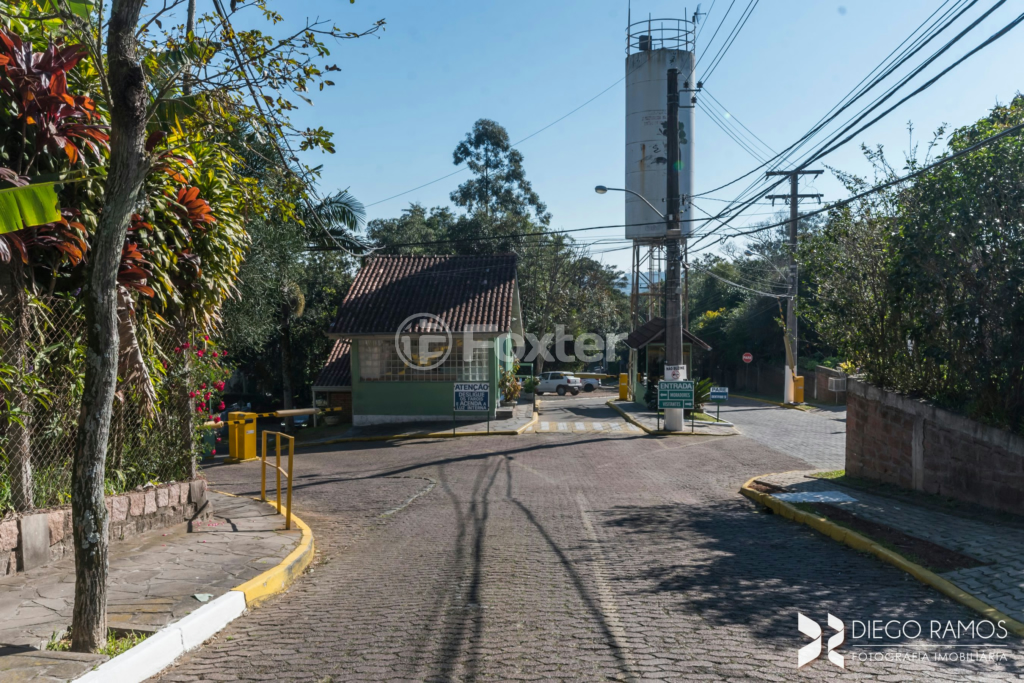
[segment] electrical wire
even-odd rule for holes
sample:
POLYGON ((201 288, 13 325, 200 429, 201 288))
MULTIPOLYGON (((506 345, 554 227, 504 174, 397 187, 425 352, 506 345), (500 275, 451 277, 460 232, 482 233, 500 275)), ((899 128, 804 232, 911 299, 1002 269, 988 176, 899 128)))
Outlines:
POLYGON ((741 17, 733 31, 727 39, 724 45, 701 80, 701 82, 707 82, 723 59, 754 11, 760 0, 751 0, 741 17))
POLYGON ((754 150, 748 143, 743 140, 735 133, 727 128, 727 124, 722 121, 716 112, 700 100, 698 100, 698 107, 707 114, 709 119, 740 147, 757 161, 761 162, 765 161, 763 156, 754 150))

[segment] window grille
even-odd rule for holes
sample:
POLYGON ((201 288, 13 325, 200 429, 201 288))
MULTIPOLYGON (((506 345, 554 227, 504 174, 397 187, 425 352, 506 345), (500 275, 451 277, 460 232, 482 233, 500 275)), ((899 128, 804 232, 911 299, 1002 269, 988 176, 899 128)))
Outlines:
MULTIPOLYGON (((475 342, 470 359, 464 358, 464 343, 462 339, 455 339, 450 353, 441 365, 435 368, 418 367, 416 363, 421 361, 417 353, 412 353, 411 363, 407 363, 399 354, 393 340, 359 340, 359 365, 361 381, 376 382, 422 382, 489 381, 489 360, 493 347, 493 340, 475 342)), ((436 354, 446 351, 446 346, 442 344, 430 347, 431 357, 422 359, 422 365, 426 366, 435 362, 436 354)))

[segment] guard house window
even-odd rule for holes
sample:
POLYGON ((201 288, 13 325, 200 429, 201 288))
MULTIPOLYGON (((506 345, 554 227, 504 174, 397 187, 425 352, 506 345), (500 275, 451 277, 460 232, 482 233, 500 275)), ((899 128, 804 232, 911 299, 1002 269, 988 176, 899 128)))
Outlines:
MULTIPOLYGON (((489 360, 493 346, 493 340, 481 341, 476 342, 470 359, 465 359, 463 339, 456 339, 449 355, 439 367, 428 369, 415 366, 415 362, 420 360, 414 356, 412 365, 406 363, 399 355, 393 340, 359 340, 359 365, 361 381, 376 382, 444 382, 467 381, 489 381, 489 360)), ((432 352, 443 351, 443 348, 431 347, 432 352)), ((425 365, 434 361, 428 360, 425 365)))

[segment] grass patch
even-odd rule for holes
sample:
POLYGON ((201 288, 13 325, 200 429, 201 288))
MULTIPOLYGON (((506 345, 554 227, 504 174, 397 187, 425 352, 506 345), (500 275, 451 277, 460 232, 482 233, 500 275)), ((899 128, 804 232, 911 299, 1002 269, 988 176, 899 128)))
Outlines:
POLYGON ((828 471, 815 473, 809 476, 820 479, 827 479, 831 480, 836 479, 840 479, 845 477, 845 472, 844 468, 839 470, 828 471))
MULTIPOLYGON (((114 657, 123 653, 147 639, 152 634, 133 631, 126 632, 109 629, 106 645, 96 653, 114 657)), ((48 651, 70 651, 71 644, 70 631, 59 634, 53 632, 46 647, 48 651)))

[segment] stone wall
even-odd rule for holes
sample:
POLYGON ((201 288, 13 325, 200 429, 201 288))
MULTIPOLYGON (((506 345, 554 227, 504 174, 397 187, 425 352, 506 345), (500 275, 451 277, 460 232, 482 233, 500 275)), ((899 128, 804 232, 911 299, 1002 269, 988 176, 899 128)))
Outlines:
POLYGON ((1024 438, 1003 430, 988 426, 917 400, 850 379, 847 384, 846 470, 848 475, 881 481, 907 488, 950 497, 1001 511, 1024 514, 1024 438))
MULTIPOLYGON (((197 479, 190 482, 170 483, 105 498, 109 517, 109 537, 111 543, 116 543, 150 530, 170 526, 195 519, 208 517, 211 511, 207 503, 205 479, 197 479)), ((73 554, 72 520, 70 506, 21 516, 0 522, 0 577, 35 568, 73 554)))

